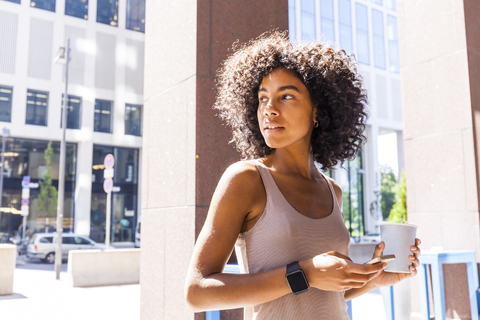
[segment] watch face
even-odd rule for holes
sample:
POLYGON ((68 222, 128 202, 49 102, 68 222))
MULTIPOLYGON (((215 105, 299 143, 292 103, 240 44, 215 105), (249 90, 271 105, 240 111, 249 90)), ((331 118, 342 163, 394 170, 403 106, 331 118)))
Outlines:
POLYGON ((299 270, 297 271, 287 275, 288 283, 293 293, 298 293, 303 292, 303 291, 308 289, 308 285, 305 277, 302 271, 299 270))

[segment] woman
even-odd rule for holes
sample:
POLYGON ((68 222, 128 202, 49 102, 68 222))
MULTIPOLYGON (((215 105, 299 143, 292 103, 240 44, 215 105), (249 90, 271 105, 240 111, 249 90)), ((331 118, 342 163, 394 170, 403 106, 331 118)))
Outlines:
MULTIPOLYGON (((342 192, 339 186, 316 168, 315 161, 325 170, 356 156, 364 140, 366 94, 361 87, 361 79, 351 58, 343 52, 317 44, 291 45, 284 33, 275 32, 261 37, 242 47, 226 60, 218 76, 218 94, 215 106, 232 129, 234 142, 245 160, 234 164, 225 171, 214 193, 206 221, 196 243, 186 283, 186 299, 192 310, 199 311, 245 307, 245 319, 348 319, 346 301, 381 286, 388 286, 415 275, 420 252, 418 239, 412 249, 410 274, 397 274, 382 272, 387 264, 366 265, 353 263, 348 257, 350 238, 341 213, 342 192), (234 247, 242 274, 222 274, 223 269, 234 247)), ((374 257, 382 255, 384 244, 380 243, 375 249, 374 257)))

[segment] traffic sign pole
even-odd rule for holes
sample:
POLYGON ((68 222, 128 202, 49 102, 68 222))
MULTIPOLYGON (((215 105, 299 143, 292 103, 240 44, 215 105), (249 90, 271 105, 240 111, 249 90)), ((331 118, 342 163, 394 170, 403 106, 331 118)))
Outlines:
POLYGON ((105 244, 107 249, 109 248, 111 238, 110 234, 111 228, 111 195, 113 188, 113 181, 114 171, 113 167, 115 162, 113 154, 108 154, 104 159, 104 168, 105 166, 104 175, 104 182, 103 186, 105 191, 107 195, 106 208, 105 244))
POLYGON ((107 195, 106 214, 106 236, 105 241, 106 249, 108 249, 110 245, 110 235, 111 215, 111 192, 108 192, 107 195))

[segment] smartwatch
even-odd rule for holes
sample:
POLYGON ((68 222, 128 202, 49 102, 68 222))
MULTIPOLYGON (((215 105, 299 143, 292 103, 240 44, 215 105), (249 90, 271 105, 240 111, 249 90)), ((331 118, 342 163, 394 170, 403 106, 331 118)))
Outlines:
POLYGON ((302 269, 298 266, 298 261, 295 261, 287 265, 286 270, 286 274, 285 276, 288 284, 293 294, 297 295, 308 291, 309 285, 304 273, 302 269))

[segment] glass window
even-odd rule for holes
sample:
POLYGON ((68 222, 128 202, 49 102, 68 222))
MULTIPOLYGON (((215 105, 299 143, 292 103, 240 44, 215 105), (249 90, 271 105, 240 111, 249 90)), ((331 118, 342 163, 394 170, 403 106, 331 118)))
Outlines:
POLYGON ((356 17, 357 39, 357 48, 358 62, 369 65, 370 63, 369 43, 368 24, 368 15, 367 6, 357 3, 356 4, 356 17))
POLYGON ((53 241, 53 237, 43 237, 38 241, 41 243, 52 243, 53 241))
POLYGON ((103 189, 103 164, 105 156, 110 153, 114 155, 115 159, 114 174, 114 187, 112 195, 112 206, 111 242, 134 242, 135 228, 137 220, 138 158, 139 150, 135 149, 106 146, 94 145, 93 150, 93 164, 91 210, 91 219, 90 238, 97 242, 101 243, 105 241, 106 201, 106 195, 103 189))
POLYGON ((338 0, 339 14, 339 22, 340 40, 340 44, 341 48, 345 50, 348 53, 353 53, 352 34, 351 4, 350 0, 338 0))
POLYGON ((142 114, 141 110, 143 105, 126 104, 125 117, 125 134, 129 135, 142 136, 142 114))
POLYGON ((87 20, 88 18, 88 0, 66 0, 65 5, 65 15, 67 15, 80 18, 87 20))
MULTIPOLYGON (((40 197, 40 189, 50 186, 58 190, 58 165, 60 153, 60 142, 52 140, 51 147, 53 153, 50 158, 50 166, 48 166, 45 158, 50 141, 13 138, 7 138, 5 148, 3 192, 2 193, 2 216, 0 238, 20 237, 21 233, 22 216, 20 215, 22 191, 21 182, 23 176, 31 176, 30 195, 30 208, 27 220, 27 235, 43 232, 54 232, 56 228, 56 203, 51 203, 48 197, 40 197), (51 179, 45 174, 50 173, 51 179), (43 181, 47 184, 42 186, 43 181)), ((64 232, 69 232, 73 230, 75 199, 76 151, 76 144, 67 142, 66 151, 64 213, 64 232)), ((0 138, 0 147, 3 142, 0 138)))
POLYGON ((145 33, 145 0, 127 0, 127 9, 126 28, 132 30, 133 30, 145 33))
POLYGON ((372 2, 379 5, 383 5, 383 0, 372 0, 372 2))
POLYGON ((91 243, 91 242, 81 237, 74 237, 74 240, 75 244, 84 245, 90 245, 91 243))
MULTIPOLYGON (((68 94, 67 115, 67 128, 70 129, 80 129, 80 125, 81 109, 82 98, 77 96, 69 95, 68 94)), ((62 106, 63 104, 63 93, 62 95, 62 106)), ((61 128, 62 126, 62 122, 60 126, 61 128)), ((63 117, 63 115, 61 119, 62 121, 63 117)), ((63 113, 63 109, 62 107, 62 111, 63 113)))
POLYGON ((31 0, 31 7, 33 7, 46 10, 53 12, 55 12, 55 10, 56 0, 31 0))
POLYGON ((315 7, 314 0, 301 0, 301 20, 302 36, 302 40, 307 41, 316 41, 315 23, 315 7))
POLYGON ((375 67, 386 69, 385 56, 384 32, 383 23, 383 13, 377 10, 373 9, 372 11, 373 33, 373 39, 374 57, 375 67))
POLYGON ((20 1, 22 0, 3 0, 6 1, 15 3, 20 4, 21 2, 20 1))
POLYGON ((321 30, 322 36, 324 41, 328 41, 335 42, 334 18, 333 4, 333 0, 320 0, 321 22, 321 30))
POLYGON ((396 10, 396 0, 387 0, 386 4, 388 9, 392 10, 396 10))
POLYGON ((112 128, 111 124, 112 120, 112 101, 96 99, 95 101, 94 120, 94 131, 99 132, 112 133, 112 128))
POLYGON ((12 98, 13 88, 11 87, 4 86, 0 86, 0 121, 9 122, 11 122, 12 98))
POLYGON ((46 126, 47 124, 48 97, 48 92, 39 91, 28 89, 27 92, 26 120, 26 124, 35 125, 46 126))
POLYGON ((97 22, 107 24, 113 26, 117 26, 118 24, 118 0, 98 0, 97 3, 97 22))
POLYGON ((398 73, 400 72, 399 46, 398 33, 397 25, 397 21, 396 17, 387 14, 387 32, 389 51, 389 67, 390 71, 398 73))
POLYGON ((63 236, 62 241, 63 244, 75 244, 74 237, 68 236, 63 236))
POLYGON ((291 43, 295 42, 296 38, 296 17, 295 0, 288 0, 288 12, 289 32, 289 37, 291 43))
POLYGON ((363 176, 364 172, 362 168, 362 156, 358 155, 353 161, 349 161, 344 164, 345 168, 334 170, 334 176, 336 181, 342 189, 342 209, 347 227, 351 236, 355 238, 360 237, 364 235, 364 216, 363 193, 363 176))

